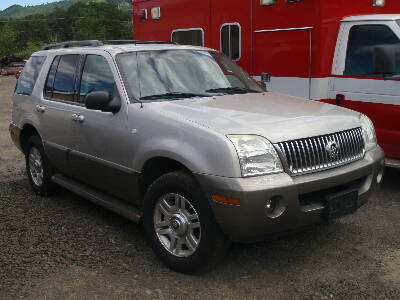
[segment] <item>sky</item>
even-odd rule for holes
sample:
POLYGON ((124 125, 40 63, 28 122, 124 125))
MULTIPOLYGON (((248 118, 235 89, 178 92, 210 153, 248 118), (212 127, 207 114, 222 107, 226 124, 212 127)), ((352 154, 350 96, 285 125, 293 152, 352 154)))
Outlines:
POLYGON ((17 4, 24 6, 32 5, 36 5, 46 3, 59 1, 61 0, 0 0, 0 10, 3 10, 9 7, 10 6, 17 4))

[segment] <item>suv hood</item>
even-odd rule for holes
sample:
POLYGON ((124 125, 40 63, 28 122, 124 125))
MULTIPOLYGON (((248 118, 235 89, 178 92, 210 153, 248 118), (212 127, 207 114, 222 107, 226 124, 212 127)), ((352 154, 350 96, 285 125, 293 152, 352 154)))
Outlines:
POLYGON ((280 94, 268 92, 269 93, 260 93, 229 95, 205 98, 195 98, 180 100, 157 102, 151 103, 163 112, 175 115, 174 117, 182 118, 217 131, 224 135, 231 134, 253 134, 267 137, 272 143, 328 134, 353 128, 360 127, 359 113, 336 106, 315 101, 305 100, 280 94))

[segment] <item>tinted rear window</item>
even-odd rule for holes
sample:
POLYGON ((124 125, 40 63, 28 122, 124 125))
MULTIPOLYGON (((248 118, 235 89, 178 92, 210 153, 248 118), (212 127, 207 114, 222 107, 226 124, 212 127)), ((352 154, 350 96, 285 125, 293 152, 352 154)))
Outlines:
POLYGON ((26 64, 22 73, 18 81, 15 92, 18 94, 31 95, 41 70, 45 61, 46 57, 40 56, 35 56, 30 58, 26 64))
POLYGON ((55 76, 58 66, 60 60, 60 56, 57 56, 53 61, 53 62, 50 68, 46 83, 44 92, 45 98, 50 99, 53 97, 53 88, 55 76))

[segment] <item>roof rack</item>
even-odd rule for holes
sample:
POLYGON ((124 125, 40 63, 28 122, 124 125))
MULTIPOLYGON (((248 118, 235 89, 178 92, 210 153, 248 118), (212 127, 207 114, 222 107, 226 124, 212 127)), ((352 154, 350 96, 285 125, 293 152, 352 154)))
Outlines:
POLYGON ((176 44, 178 43, 167 41, 149 41, 127 40, 107 40, 103 41, 97 40, 86 40, 82 41, 68 41, 66 42, 49 44, 43 47, 42 50, 48 50, 56 48, 60 48, 81 47, 98 47, 103 46, 107 44, 111 44, 115 45, 122 44, 176 44))
POLYGON ((66 42, 49 44, 43 47, 42 50, 47 50, 55 48, 61 48, 80 47, 97 47, 105 45, 100 41, 96 40, 86 40, 84 41, 70 41, 66 42))
POLYGON ((105 44, 116 44, 114 45, 123 44, 173 44, 173 45, 177 44, 176 42, 168 41, 150 41, 132 40, 104 40, 106 41, 101 41, 105 44))

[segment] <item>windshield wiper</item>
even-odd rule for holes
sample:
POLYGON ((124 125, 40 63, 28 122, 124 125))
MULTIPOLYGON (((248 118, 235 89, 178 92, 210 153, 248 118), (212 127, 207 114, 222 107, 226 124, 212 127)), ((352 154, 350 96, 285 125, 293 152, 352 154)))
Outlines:
POLYGON ((178 92, 170 92, 168 93, 160 94, 145 96, 140 98, 140 100, 146 100, 165 99, 179 99, 184 98, 203 97, 208 97, 211 95, 194 93, 178 92))
POLYGON ((227 93, 232 94, 239 93, 243 93, 243 94, 252 92, 259 93, 261 92, 256 90, 246 88, 236 87, 222 87, 220 88, 216 88, 207 90, 206 92, 217 93, 227 93))

